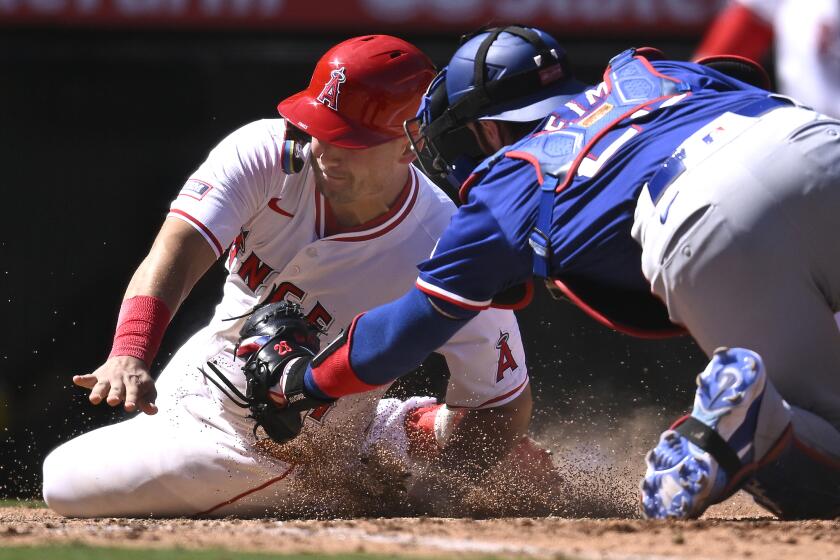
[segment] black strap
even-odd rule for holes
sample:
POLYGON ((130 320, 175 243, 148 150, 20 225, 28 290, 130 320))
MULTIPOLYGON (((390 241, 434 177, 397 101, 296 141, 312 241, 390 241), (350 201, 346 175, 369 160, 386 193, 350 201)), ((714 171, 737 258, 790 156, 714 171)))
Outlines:
POLYGON ((551 65, 557 53, 552 53, 552 49, 542 39, 535 31, 526 27, 515 25, 504 28, 503 31, 519 37, 533 45, 538 52, 540 59, 539 64, 540 68, 551 65))
MULTIPOLYGON (((541 90, 545 85, 541 80, 537 69, 529 69, 485 84, 483 89, 476 89, 464 95, 437 118, 427 125, 425 131, 427 136, 436 137, 442 133, 474 120, 475 115, 491 105, 522 97, 541 90)), ((560 62, 552 58, 558 66, 560 62)))
POLYGON ((731 479, 743 467, 738 455, 718 433, 705 424, 690 415, 685 421, 675 428, 676 432, 703 450, 711 454, 731 479))
POLYGON ((323 362, 340 348, 349 342, 349 329, 344 329, 337 338, 333 340, 330 344, 313 357, 310 365, 314 368, 320 366, 323 362))
MULTIPOLYGON (((464 96, 445 111, 446 124, 441 123, 441 128, 456 126, 472 119, 476 113, 487 106, 530 94, 543 88, 546 84, 540 71, 562 64, 559 53, 553 52, 551 47, 533 30, 520 26, 510 26, 493 28, 482 31, 488 33, 477 50, 475 57, 473 82, 475 89, 464 96), (488 83, 486 57, 489 50, 501 33, 507 33, 519 37, 532 45, 538 54, 539 62, 535 61, 536 66, 488 83)), ((552 81, 565 77, 560 73, 552 81)))
POLYGON ((473 83, 475 84, 476 90, 480 98, 483 97, 482 102, 487 100, 486 77, 487 79, 486 63, 486 56, 492 44, 504 30, 504 28, 496 28, 491 30, 487 37, 483 40, 476 53, 474 63, 474 72, 473 83))

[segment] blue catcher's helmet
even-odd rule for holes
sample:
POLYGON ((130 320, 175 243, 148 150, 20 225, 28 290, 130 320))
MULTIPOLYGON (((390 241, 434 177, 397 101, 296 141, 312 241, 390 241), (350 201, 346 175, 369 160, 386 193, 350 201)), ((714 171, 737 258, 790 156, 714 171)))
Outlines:
POLYGON ((477 120, 488 119, 515 122, 530 122, 542 119, 567 100, 583 90, 586 85, 574 79, 565 51, 553 37, 538 29, 519 26, 508 26, 483 30, 466 37, 447 65, 433 80, 424 97, 417 117, 406 122, 406 131, 418 156, 418 161, 425 172, 443 187, 457 190, 476 165, 485 157, 466 125, 477 120))

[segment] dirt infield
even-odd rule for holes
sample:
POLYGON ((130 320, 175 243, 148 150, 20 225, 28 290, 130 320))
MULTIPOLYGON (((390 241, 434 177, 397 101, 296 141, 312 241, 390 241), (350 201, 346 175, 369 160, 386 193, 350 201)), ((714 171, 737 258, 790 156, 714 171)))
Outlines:
MULTIPOLYGON (((651 522, 638 519, 638 483, 644 468, 642 452, 659 431, 659 418, 642 412, 624 419, 621 431, 599 430, 595 433, 580 433, 579 425, 553 426, 538 434, 543 445, 555 451, 548 467, 543 456, 519 455, 497 464, 480 485, 464 491, 458 507, 443 517, 406 517, 380 494, 375 511, 355 494, 355 479, 342 467, 335 473, 323 466, 311 481, 301 477, 302 488, 342 497, 348 508, 343 512, 314 509, 287 512, 283 517, 270 514, 260 519, 66 519, 44 508, 0 507, 0 554, 4 547, 55 544, 80 544, 105 547, 209 549, 282 553, 361 553, 444 558, 456 556, 548 558, 664 559, 797 558, 840 559, 840 521, 779 522, 741 493, 724 503, 711 507, 701 520, 689 522, 651 522)), ((317 506, 314 494, 303 501, 317 506)))
MULTIPOLYGON (((637 485, 644 467, 640 452, 656 434, 656 420, 640 417, 626 421, 622 432, 607 432, 600 440, 567 433, 555 427, 540 436, 547 446, 555 450, 553 475, 541 468, 534 470, 534 456, 500 463, 479 487, 465 494, 460 508, 447 517, 391 517, 399 512, 393 508, 368 514, 351 508, 346 514, 331 514, 332 519, 312 520, 322 514, 312 511, 255 519, 66 519, 44 508, 0 507, 0 554, 3 547, 54 544, 79 544, 108 547, 209 549, 285 553, 373 553, 397 556, 458 556, 552 558, 660 559, 801 558, 840 559, 840 521, 779 522, 758 507, 742 492, 723 504, 711 507, 701 520, 689 522, 648 522, 637 518, 637 485)), ((333 476, 327 471, 306 487, 341 492, 352 479, 343 472, 333 476)))
POLYGON ((217 548, 242 551, 324 553, 359 552, 395 555, 528 557, 539 558, 675 558, 679 559, 772 558, 780 560, 795 558, 840 559, 840 521, 778 522, 764 514, 738 495, 732 503, 711 509, 703 520, 691 522, 648 522, 636 519, 505 518, 487 520, 424 518, 282 521, 276 519, 238 520, 65 519, 46 509, 0 508, 0 546, 82 543, 87 545, 141 548, 181 548, 194 549, 217 548))

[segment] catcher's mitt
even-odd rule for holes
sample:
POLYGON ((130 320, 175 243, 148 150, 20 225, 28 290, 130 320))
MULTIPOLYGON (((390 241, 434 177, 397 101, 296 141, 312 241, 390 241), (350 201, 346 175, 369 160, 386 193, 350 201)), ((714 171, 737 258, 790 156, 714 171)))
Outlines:
POLYGON ((234 351, 237 357, 247 358, 242 369, 247 383, 245 396, 209 361, 208 366, 226 386, 228 391, 202 369, 202 373, 232 400, 237 406, 250 409, 250 417, 255 420, 254 434, 258 427, 262 427, 270 438, 280 444, 292 439, 300 432, 302 425, 301 412, 332 402, 308 396, 303 385, 303 377, 307 366, 320 347, 317 335, 321 332, 306 320, 298 304, 283 301, 259 306, 251 312, 240 331, 239 341, 234 351))

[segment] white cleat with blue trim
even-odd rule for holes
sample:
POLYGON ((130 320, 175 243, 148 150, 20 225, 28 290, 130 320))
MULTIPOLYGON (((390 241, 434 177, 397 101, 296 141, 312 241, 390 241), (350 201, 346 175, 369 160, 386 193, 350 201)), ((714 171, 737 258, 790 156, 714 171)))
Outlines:
POLYGON ((660 436, 658 445, 646 455, 647 470, 641 485, 641 503, 643 516, 651 519, 686 519, 698 517, 711 505, 724 500, 737 490, 755 467, 753 443, 761 402, 765 392, 766 376, 760 357, 749 349, 717 349, 708 367, 697 377, 697 389, 691 415, 680 420, 660 436))

